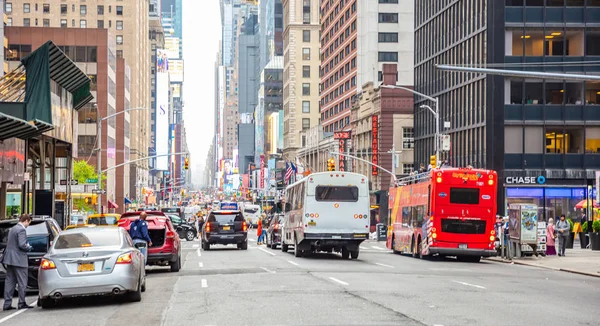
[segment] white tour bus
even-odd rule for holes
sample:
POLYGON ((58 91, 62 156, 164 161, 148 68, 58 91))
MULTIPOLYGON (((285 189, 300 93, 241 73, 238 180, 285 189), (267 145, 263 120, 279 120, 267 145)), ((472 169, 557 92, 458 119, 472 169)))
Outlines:
POLYGON ((299 257, 305 252, 340 252, 343 258, 358 259, 360 243, 367 239, 369 230, 369 213, 370 207, 368 181, 366 176, 350 172, 332 171, 312 174, 287 187, 285 194, 285 220, 282 232, 282 251, 286 252, 289 246, 294 246, 294 256, 299 257))

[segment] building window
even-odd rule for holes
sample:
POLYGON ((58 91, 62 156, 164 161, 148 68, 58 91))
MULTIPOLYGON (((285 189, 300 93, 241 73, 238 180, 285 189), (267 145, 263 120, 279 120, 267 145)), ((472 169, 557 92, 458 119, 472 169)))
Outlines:
POLYGON ((116 43, 120 45, 123 44, 123 36, 121 35, 117 35, 116 38, 116 43))
POLYGON ((23 21, 23 26, 28 27, 30 26, 30 19, 28 18, 24 18, 23 21))
POLYGON ((85 20, 80 20, 80 28, 86 28, 87 24, 87 21, 85 20))
POLYGON ((310 30, 303 30, 303 42, 310 42, 311 37, 310 30))
POLYGON ((98 20, 97 23, 97 28, 104 28, 104 20, 98 20))
POLYGON ((30 4, 28 3, 24 3, 23 5, 23 9, 24 13, 30 13, 30 4))
POLYGON ((5 13, 12 13, 12 3, 7 3, 9 2, 5 3, 5 13))
POLYGON ((99 15, 103 15, 104 13, 104 6, 102 5, 98 5, 97 8, 97 14, 99 15))
POLYGON ((72 19, 72 27, 75 27, 75 19, 72 19))
POLYGON ((116 51, 116 55, 118 58, 122 58, 123 56, 123 50, 118 50, 116 51))
POLYGON ((398 53, 396 52, 378 52, 378 61, 381 62, 398 62, 398 53))
POLYGON ((403 149, 410 149, 414 148, 414 128, 407 127, 403 127, 402 130, 403 135, 402 141, 403 145, 403 149))
POLYGON ((303 68, 303 73, 302 71, 303 77, 304 78, 310 78, 310 66, 308 66, 304 65, 303 68))
POLYGON ((303 118, 302 121, 302 130, 305 130, 310 129, 310 119, 308 118, 303 118))
POLYGON ((50 13, 50 4, 43 4, 43 13, 50 13))
POLYGON ((50 20, 48 19, 43 19, 43 27, 50 27, 50 20))
POLYGON ((66 4, 61 4, 60 11, 61 11, 61 15, 66 15, 68 10, 68 8, 66 4))
POLYGON ((303 60, 310 60, 310 48, 303 48, 302 50, 302 54, 303 60))
POLYGON ((65 19, 61 19, 60 22, 60 27, 63 28, 67 28, 67 20, 65 19))
POLYGON ((398 0, 379 0, 379 3, 382 4, 392 3, 393 4, 398 4, 398 0))
POLYGON ((12 26, 12 18, 7 18, 7 26, 12 26))
POLYGON ((310 94, 310 84, 308 83, 303 83, 302 86, 302 95, 305 96, 309 96, 310 94))
POLYGON ((407 175, 413 172, 414 170, 414 164, 403 164, 402 167, 403 174, 407 175))
POLYGON ((310 101, 302 101, 302 112, 305 113, 310 113, 310 101))
POLYGON ((122 17, 123 13, 123 6, 116 6, 116 13, 117 15, 121 15, 122 17))
POLYGON ((397 43, 398 41, 398 33, 384 33, 380 32, 378 35, 378 41, 381 43, 397 43))
POLYGON ((398 13, 379 13, 379 23, 398 23, 398 13))
POLYGON ((87 13, 87 6, 85 5, 80 5, 80 14, 82 15, 86 15, 87 13))
POLYGON ((117 20, 116 23, 116 29, 119 30, 123 30, 123 21, 121 21, 117 20))

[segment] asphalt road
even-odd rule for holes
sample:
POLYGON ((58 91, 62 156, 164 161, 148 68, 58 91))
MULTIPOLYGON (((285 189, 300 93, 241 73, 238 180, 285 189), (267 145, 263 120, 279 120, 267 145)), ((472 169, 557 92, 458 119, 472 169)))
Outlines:
MULTIPOLYGON (((380 243, 369 241, 362 244, 359 260, 342 260, 338 254, 322 254, 305 258, 295 258, 292 254, 257 246, 253 240, 247 252, 219 245, 207 252, 198 249, 199 242, 184 242, 185 263, 180 273, 170 273, 168 269, 152 268, 148 270, 147 290, 141 303, 128 303, 112 298, 89 298, 66 301, 56 309, 44 310, 40 308, 15 312, 0 312, 0 325, 129 325, 443 325, 600 325, 596 311, 600 300, 600 279, 561 272, 492 262, 460 263, 452 259, 440 260, 422 260, 392 254, 380 243)), ((37 296, 28 296, 28 302, 33 304, 37 296)))

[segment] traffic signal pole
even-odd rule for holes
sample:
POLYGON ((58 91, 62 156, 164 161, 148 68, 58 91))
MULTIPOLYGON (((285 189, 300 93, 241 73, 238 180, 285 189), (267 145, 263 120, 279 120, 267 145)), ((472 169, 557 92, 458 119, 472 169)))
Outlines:
POLYGON ((372 166, 374 166, 391 175, 394 181, 394 185, 396 185, 397 179, 395 175, 395 174, 381 166, 373 163, 371 162, 355 156, 343 153, 336 152, 330 151, 329 153, 332 155, 339 155, 351 158, 368 164, 372 166))

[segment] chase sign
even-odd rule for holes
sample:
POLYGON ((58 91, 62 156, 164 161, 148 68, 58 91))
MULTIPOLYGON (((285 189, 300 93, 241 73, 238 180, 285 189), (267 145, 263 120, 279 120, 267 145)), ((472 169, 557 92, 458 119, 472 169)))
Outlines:
POLYGON ((543 176, 540 176, 536 177, 506 177, 505 179, 505 183, 508 184, 539 184, 541 185, 546 183, 546 178, 543 176))

